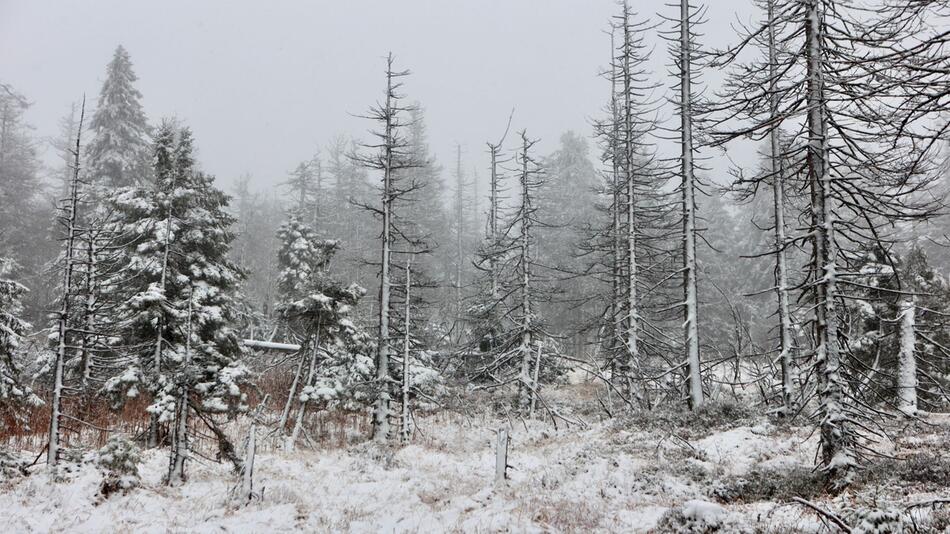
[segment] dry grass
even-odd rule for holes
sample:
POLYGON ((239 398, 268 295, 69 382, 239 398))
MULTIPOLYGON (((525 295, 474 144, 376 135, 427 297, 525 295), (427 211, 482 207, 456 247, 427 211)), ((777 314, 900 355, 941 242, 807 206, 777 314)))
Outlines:
POLYGON ((516 509, 516 513, 523 514, 535 523, 552 532, 591 532, 601 527, 605 517, 603 510, 592 507, 589 503, 582 501, 570 501, 541 497, 533 497, 522 502, 516 509))

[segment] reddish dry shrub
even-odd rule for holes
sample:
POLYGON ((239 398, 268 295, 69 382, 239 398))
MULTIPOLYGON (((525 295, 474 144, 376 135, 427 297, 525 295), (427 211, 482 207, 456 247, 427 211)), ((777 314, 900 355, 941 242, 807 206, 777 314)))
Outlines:
MULTIPOLYGON (((78 447, 99 448, 105 444, 110 435, 117 432, 131 436, 135 439, 143 439, 149 424, 149 415, 146 410, 151 401, 150 396, 144 395, 128 399, 119 409, 114 409, 108 399, 99 395, 91 394, 83 397, 78 396, 68 397, 63 400, 62 411, 69 416, 62 419, 64 447, 78 447)), ((0 412, 0 446, 18 450, 38 450, 44 446, 48 438, 51 392, 45 387, 34 392, 44 401, 45 405, 22 407, 17 415, 0 412)), ((315 408, 308 411, 305 421, 308 436, 317 446, 327 448, 344 447, 355 438, 369 435, 369 420, 365 413, 339 410, 322 410, 315 408)), ((266 408, 274 414, 282 410, 296 370, 290 366, 277 366, 259 375, 254 382, 254 386, 245 388, 248 406, 256 406, 266 395, 268 399, 266 408)))

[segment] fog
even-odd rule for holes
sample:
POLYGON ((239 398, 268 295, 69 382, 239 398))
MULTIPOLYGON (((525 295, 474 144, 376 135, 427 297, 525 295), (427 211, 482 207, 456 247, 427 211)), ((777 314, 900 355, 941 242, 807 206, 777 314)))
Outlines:
MULTIPOLYGON (((608 22, 617 10, 614 0, 484 0, 469 2, 433 0, 276 2, 172 0, 160 4, 109 0, 93 2, 0 0, 0 77, 28 97, 33 104, 26 116, 42 139, 57 134, 57 122, 85 92, 92 107, 114 48, 121 43, 131 54, 147 114, 153 123, 166 116, 178 116, 195 131, 202 166, 227 186, 238 174, 251 173, 258 188, 281 182, 297 162, 308 158, 339 133, 365 138, 367 123, 356 117, 382 95, 384 54, 394 52, 398 66, 414 73, 405 82, 404 93, 425 108, 431 147, 443 166, 453 161, 456 144, 461 144, 466 167, 485 171, 485 141, 499 137, 511 108, 515 110, 513 126, 541 139, 540 152, 552 151, 560 134, 569 129, 590 137, 590 121, 601 113, 610 88, 599 75, 609 58, 608 22)), ((748 2, 717 0, 702 31, 704 45, 724 47, 735 34, 730 25, 755 14, 748 2)), ((656 79, 668 85, 666 44, 658 43, 653 54, 656 79)), ((635 6, 658 23, 663 22, 652 11, 675 16, 675 9, 659 4, 635 6)), ((712 162, 713 174, 723 173, 728 165, 719 158, 712 162)), ((705 75, 711 92, 720 79, 714 71, 705 75)))

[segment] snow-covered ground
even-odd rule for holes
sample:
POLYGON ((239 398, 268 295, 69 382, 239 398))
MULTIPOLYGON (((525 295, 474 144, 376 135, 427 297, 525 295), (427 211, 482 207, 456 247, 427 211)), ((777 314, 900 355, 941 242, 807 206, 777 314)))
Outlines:
MULTIPOLYGON (((714 428, 623 418, 587 421, 587 425, 553 426, 550 422, 514 420, 511 429, 510 470, 507 485, 494 485, 496 429, 509 421, 487 413, 467 417, 443 412, 423 417, 414 444, 399 448, 382 448, 357 437, 347 446, 282 453, 269 446, 257 456, 255 485, 263 497, 250 503, 236 503, 230 496, 238 480, 227 465, 194 461, 189 464, 190 479, 183 487, 170 488, 161 484, 168 462, 165 451, 143 452, 141 487, 105 498, 96 495, 102 476, 93 463, 75 465, 55 483, 42 467, 27 476, 0 484, 0 522, 10 532, 500 532, 653 532, 665 512, 678 506, 684 514, 732 525, 733 530, 708 530, 719 532, 820 532, 822 527, 816 516, 799 505, 766 501, 747 504, 714 504, 717 486, 757 468, 781 470, 812 465, 816 441, 807 428, 781 428, 763 419, 740 420, 714 428)), ((874 494, 878 500, 892 498, 885 489, 866 486, 858 493, 817 500, 830 509, 840 509, 874 494)), ((942 443, 948 428, 944 420, 925 435, 902 446, 917 450, 942 443)), ((936 497, 931 491, 905 497, 908 501, 936 497)))

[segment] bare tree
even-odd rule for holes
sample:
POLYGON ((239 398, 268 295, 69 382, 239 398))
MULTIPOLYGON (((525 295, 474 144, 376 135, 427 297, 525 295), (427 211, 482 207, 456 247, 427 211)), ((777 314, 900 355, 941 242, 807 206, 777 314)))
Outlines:
POLYGON ((670 41, 669 50, 673 60, 674 88, 678 93, 671 100, 679 120, 676 133, 680 150, 675 173, 679 179, 677 190, 680 196, 681 230, 681 255, 683 330, 684 363, 688 406, 696 411, 704 402, 702 366, 698 328, 699 312, 697 252, 697 237, 699 233, 696 211, 696 195, 699 188, 697 173, 696 155, 699 144, 697 140, 697 121, 700 110, 699 94, 693 87, 698 84, 700 50, 696 41, 698 36, 696 28, 701 22, 705 10, 687 0, 680 0, 677 4, 679 11, 678 17, 673 19, 674 29, 666 38, 670 41))
POLYGON ((945 67, 946 59, 934 55, 931 37, 938 34, 927 21, 928 1, 903 7, 889 4, 865 9, 832 0, 774 0, 766 21, 746 30, 740 44, 719 54, 717 64, 735 63, 735 78, 728 99, 719 108, 717 144, 738 138, 770 136, 783 122, 797 126, 783 155, 791 166, 783 176, 796 180, 797 187, 808 194, 808 204, 802 216, 806 232, 784 241, 811 244, 811 257, 803 287, 811 307, 815 347, 812 353, 818 405, 822 467, 842 485, 850 482, 865 448, 859 435, 873 432, 868 423, 874 411, 848 384, 849 378, 860 383, 865 370, 849 364, 851 353, 847 338, 842 336, 842 304, 857 284, 851 269, 859 246, 888 243, 887 227, 898 222, 925 218, 933 213, 933 202, 920 199, 934 176, 930 158, 936 134, 932 127, 940 111, 939 96, 945 83, 916 69, 921 64, 945 67), (764 38, 774 51, 763 60, 738 63, 738 53, 764 38))
POLYGON ((376 441, 385 441, 391 437, 390 425, 392 392, 393 385, 390 371, 391 337, 390 315, 391 311, 392 262, 393 246, 396 240, 401 234, 396 224, 395 206, 398 201, 420 185, 414 183, 404 184, 399 180, 398 171, 418 166, 412 157, 409 144, 403 132, 408 123, 403 116, 411 111, 414 107, 402 104, 404 97, 400 92, 402 85, 401 79, 411 74, 408 70, 394 71, 394 56, 390 53, 386 60, 386 86, 384 102, 371 108, 365 117, 379 124, 379 129, 372 132, 377 142, 362 145, 365 154, 354 154, 353 158, 364 167, 381 173, 381 206, 369 208, 381 219, 379 277, 377 354, 376 361, 376 378, 377 396, 373 420, 373 436, 376 441))
POLYGON ((61 434, 62 402, 64 391, 64 366, 69 348, 68 338, 72 332, 69 324, 72 301, 74 297, 74 278, 77 260, 78 224, 78 205, 80 193, 80 170, 81 136, 85 112, 85 96, 81 106, 76 138, 75 150, 73 152, 73 172, 69 190, 69 196, 64 200, 60 220, 66 231, 63 255, 63 284, 59 311, 57 317, 57 348, 52 367, 53 390, 50 405, 50 421, 47 452, 47 463, 52 469, 58 465, 61 434))
POLYGON ((522 412, 530 417, 533 413, 539 386, 538 378, 541 364, 541 348, 540 329, 535 317, 536 291, 534 287, 534 260, 532 248, 536 238, 533 234, 533 227, 537 221, 536 216, 537 208, 534 204, 534 193, 541 183, 541 169, 530 152, 536 142, 528 138, 523 130, 520 134, 521 146, 516 156, 516 160, 520 165, 519 181, 520 189, 520 203, 518 211, 511 224, 517 226, 518 230, 514 285, 518 296, 519 311, 515 319, 518 336, 517 352, 520 364, 518 405, 522 412))

